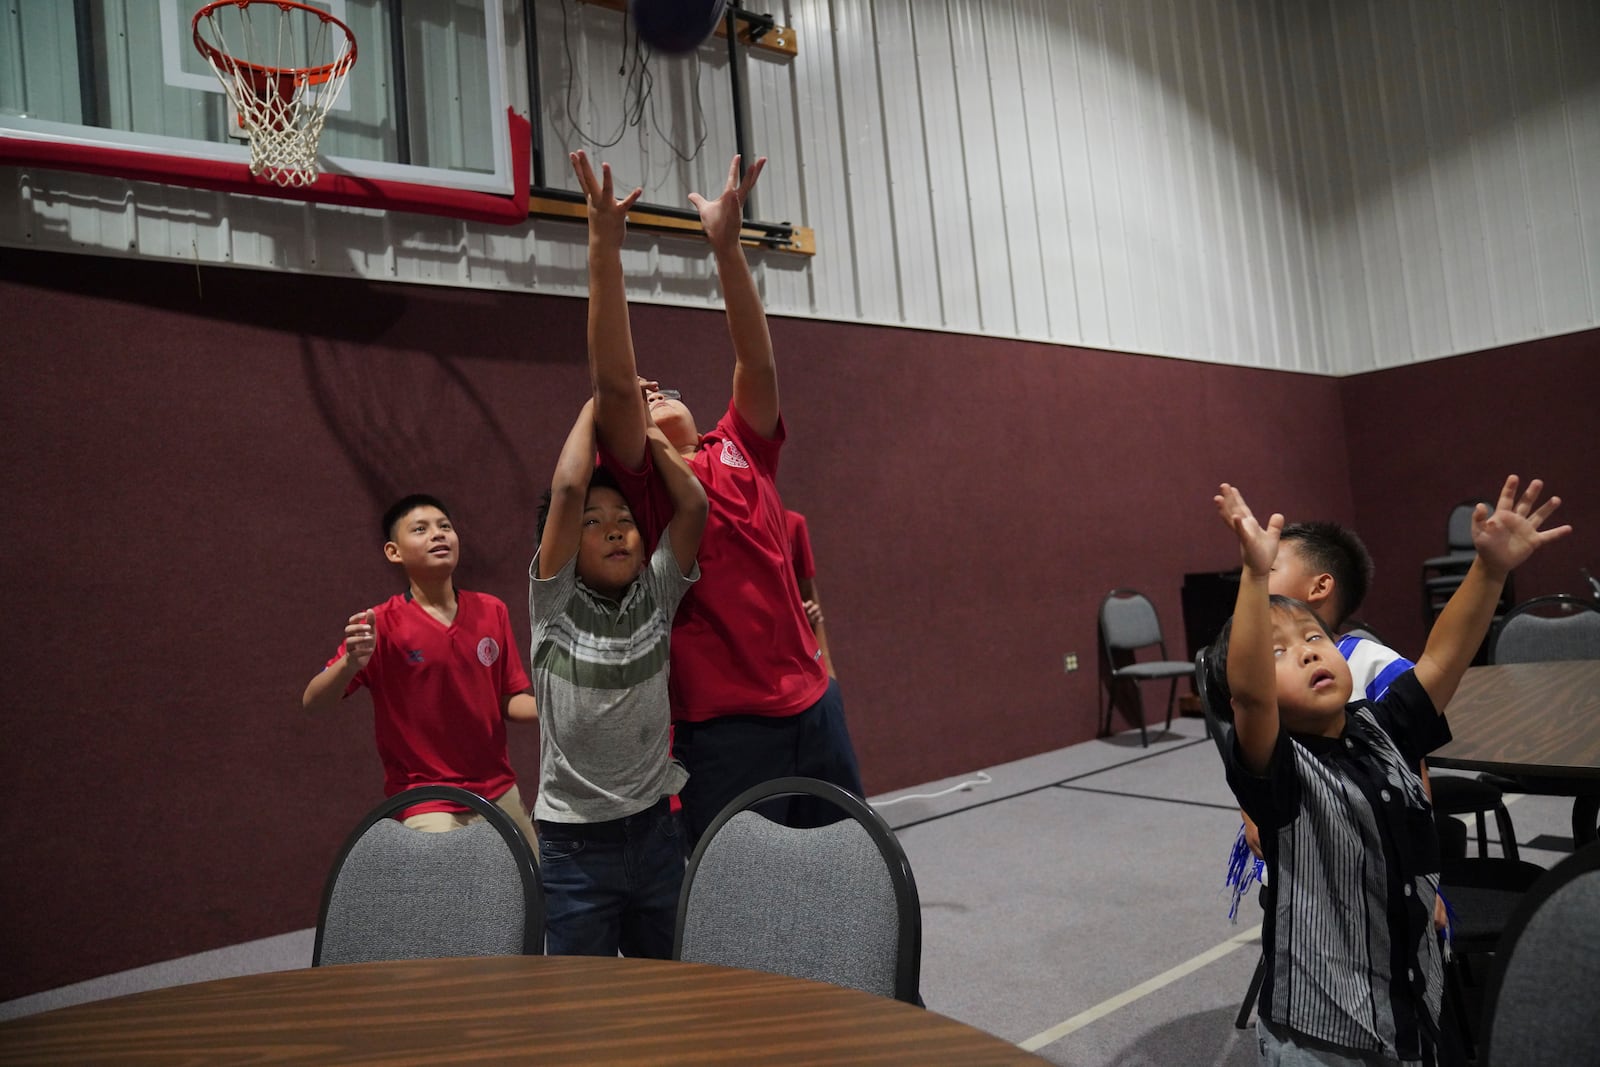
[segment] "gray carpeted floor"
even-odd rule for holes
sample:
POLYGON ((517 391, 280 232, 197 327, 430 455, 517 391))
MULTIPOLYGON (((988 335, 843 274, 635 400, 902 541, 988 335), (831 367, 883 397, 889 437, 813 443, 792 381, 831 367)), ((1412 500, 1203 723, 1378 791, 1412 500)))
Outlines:
MULTIPOLYGON (((1239 925, 1229 924, 1221 873, 1239 823, 1215 748, 1198 720, 1182 720, 1140 749, 1137 732, 1086 743, 969 775, 873 799, 902 840, 916 876, 924 913, 922 988, 927 1007, 1034 1050, 1053 1063, 1082 1067, 1158 1065, 1255 1064, 1254 1033, 1234 1030, 1233 1020, 1259 953, 1259 910, 1252 900, 1241 906, 1239 925)), ((313 932, 305 930, 144 968, 1 1004, 0 1019, 145 989, 253 972, 309 966, 313 932)), ((1526 847, 1537 837, 1565 839, 1571 803, 1558 798, 1518 797, 1509 805, 1525 858, 1549 867, 1565 854, 1526 847)))

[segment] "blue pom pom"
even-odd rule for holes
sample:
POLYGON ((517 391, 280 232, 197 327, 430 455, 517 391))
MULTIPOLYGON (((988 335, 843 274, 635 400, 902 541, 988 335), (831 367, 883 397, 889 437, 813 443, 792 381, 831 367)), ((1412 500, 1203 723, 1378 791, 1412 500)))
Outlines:
POLYGON ((1443 942, 1443 958, 1447 961, 1452 958, 1454 928, 1457 922, 1457 916, 1450 902, 1441 887, 1438 891, 1438 899, 1443 902, 1446 914, 1446 925, 1441 935, 1443 942))
POLYGON ((1230 891, 1230 901, 1229 918, 1231 923, 1237 923, 1237 913, 1241 901, 1253 885, 1260 885, 1265 883, 1265 863, 1250 851, 1244 827, 1242 822, 1230 853, 1225 876, 1224 887, 1230 891))

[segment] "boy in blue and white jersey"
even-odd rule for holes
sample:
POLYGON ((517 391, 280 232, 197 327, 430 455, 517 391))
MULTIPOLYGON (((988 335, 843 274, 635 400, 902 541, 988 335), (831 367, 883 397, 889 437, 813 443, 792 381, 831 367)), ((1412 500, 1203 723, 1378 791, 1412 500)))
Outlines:
POLYGON ((1412 662, 1374 638, 1345 633, 1345 628, 1363 603, 1374 574, 1374 563, 1362 540, 1351 530, 1334 522, 1318 521, 1286 525, 1282 532, 1278 554, 1268 581, 1269 593, 1298 600, 1308 604, 1331 633, 1341 634, 1338 647, 1350 666, 1355 691, 1372 700, 1380 699, 1394 680, 1413 666, 1412 662))

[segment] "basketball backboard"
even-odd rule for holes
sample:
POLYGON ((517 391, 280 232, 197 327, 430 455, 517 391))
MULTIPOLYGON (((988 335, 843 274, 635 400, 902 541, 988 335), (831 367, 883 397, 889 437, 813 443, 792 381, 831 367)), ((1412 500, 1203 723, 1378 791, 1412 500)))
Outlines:
MULTIPOLYGON (((0 20, 0 138, 10 147, 36 141, 35 161, 48 158, 47 149, 71 154, 71 158, 139 159, 131 177, 161 181, 161 159, 172 160, 174 176, 193 172, 197 165, 248 163, 249 157, 221 84, 194 46, 191 22, 203 0, 14 0, 0 20)), ((346 187, 360 189, 360 182, 396 183, 507 197, 517 192, 517 167, 508 112, 503 0, 306 0, 352 28, 359 44, 358 59, 323 131, 319 155, 324 177, 347 178, 346 187)), ((110 164, 98 171, 118 173, 110 164)))

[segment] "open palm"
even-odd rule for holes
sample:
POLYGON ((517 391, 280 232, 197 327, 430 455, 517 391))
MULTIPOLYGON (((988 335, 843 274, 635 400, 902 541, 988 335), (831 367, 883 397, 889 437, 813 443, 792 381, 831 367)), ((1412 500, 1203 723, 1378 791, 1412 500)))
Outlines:
POLYGON ((729 247, 737 242, 743 223, 743 207, 754 188, 767 161, 765 157, 761 157, 740 177, 741 156, 735 155, 731 161, 724 189, 716 199, 708 200, 697 193, 689 193, 689 199, 698 212, 709 241, 716 247, 729 247))

